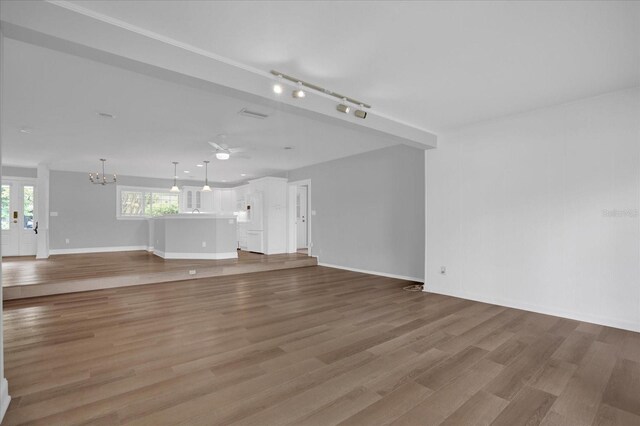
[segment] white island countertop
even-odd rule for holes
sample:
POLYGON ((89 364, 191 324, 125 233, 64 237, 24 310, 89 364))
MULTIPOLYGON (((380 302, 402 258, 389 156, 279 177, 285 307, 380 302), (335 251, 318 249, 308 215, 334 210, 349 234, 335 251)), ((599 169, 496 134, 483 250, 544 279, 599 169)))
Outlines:
POLYGON ((209 219, 236 219, 236 216, 232 214, 214 213, 194 213, 182 212, 184 213, 172 214, 152 217, 148 219, 154 220, 161 219, 179 219, 190 218, 209 219))

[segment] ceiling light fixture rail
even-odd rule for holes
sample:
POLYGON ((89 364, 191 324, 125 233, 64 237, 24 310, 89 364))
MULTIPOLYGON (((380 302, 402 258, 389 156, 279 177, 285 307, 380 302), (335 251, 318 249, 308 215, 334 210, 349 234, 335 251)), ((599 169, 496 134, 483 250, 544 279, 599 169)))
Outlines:
MULTIPOLYGON (((281 72, 274 70, 269 71, 275 76, 289 81, 301 86, 323 93, 330 96, 335 97, 342 101, 346 100, 347 101, 355 105, 358 105, 365 108, 371 108, 371 105, 367 104, 363 102, 344 95, 337 93, 314 84, 292 76, 287 75, 281 72)), ((281 93, 281 88, 280 91, 276 91, 276 93, 281 93)))

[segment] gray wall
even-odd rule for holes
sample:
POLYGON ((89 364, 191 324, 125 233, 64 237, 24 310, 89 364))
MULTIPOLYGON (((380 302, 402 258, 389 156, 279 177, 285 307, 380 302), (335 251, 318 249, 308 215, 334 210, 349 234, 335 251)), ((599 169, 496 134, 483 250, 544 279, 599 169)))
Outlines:
MULTIPOLYGON (((58 216, 50 217, 50 250, 132 246, 148 246, 148 225, 146 220, 116 220, 116 185, 101 186, 90 184, 87 173, 57 171, 50 172, 50 212, 57 212, 58 216), (67 237, 70 244, 64 243, 67 237)), ((171 180, 147 178, 118 176, 118 184, 132 186, 170 188, 171 180)))
POLYGON ((311 209, 317 212, 312 218, 312 253, 318 256, 321 263, 423 279, 425 256, 425 157, 423 151, 403 145, 399 145, 290 171, 288 177, 290 181, 311 179, 311 209))

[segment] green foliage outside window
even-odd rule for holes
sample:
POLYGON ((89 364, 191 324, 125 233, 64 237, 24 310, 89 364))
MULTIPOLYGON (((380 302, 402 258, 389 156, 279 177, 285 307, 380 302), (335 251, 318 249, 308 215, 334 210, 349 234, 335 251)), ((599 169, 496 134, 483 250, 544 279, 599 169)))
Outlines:
POLYGON ((175 214, 179 213, 179 195, 166 192, 138 191, 122 190, 120 194, 121 198, 121 216, 157 216, 175 214))
POLYGON ((0 219, 1 223, 1 229, 6 230, 10 229, 10 185, 2 185, 1 192, 1 215, 0 219))

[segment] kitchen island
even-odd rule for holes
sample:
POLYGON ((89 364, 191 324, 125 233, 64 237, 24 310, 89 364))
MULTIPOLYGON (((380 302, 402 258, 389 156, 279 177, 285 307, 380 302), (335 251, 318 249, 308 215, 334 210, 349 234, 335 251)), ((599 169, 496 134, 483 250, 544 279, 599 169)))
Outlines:
POLYGON ((149 219, 149 244, 154 254, 165 259, 233 259, 238 257, 237 252, 236 217, 232 215, 226 215, 202 213, 182 213, 179 214, 160 216, 149 219))

